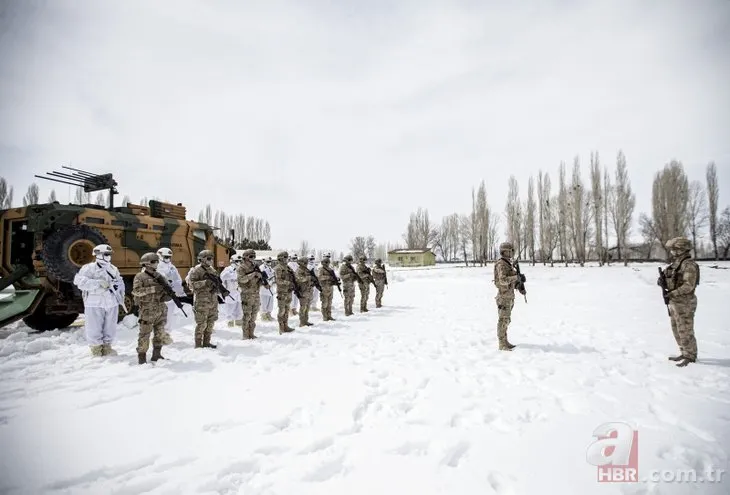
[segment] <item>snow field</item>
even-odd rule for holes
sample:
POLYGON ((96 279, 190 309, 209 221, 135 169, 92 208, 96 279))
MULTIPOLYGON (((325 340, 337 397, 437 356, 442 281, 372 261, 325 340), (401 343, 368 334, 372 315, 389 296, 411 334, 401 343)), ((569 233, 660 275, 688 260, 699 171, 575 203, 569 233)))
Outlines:
POLYGON ((20 329, 0 341, 0 493, 134 494, 138 493, 349 494, 531 494, 536 493, 727 494, 730 474, 720 483, 597 483, 595 467, 586 463, 586 449, 598 424, 615 421, 627 422, 639 428, 639 476, 646 480, 651 469, 727 470, 730 439, 730 338, 726 308, 730 286, 730 270, 702 269, 696 329, 700 361, 681 370, 665 359, 677 351, 656 280, 656 264, 602 267, 549 267, 522 265, 527 278, 527 305, 518 293, 508 337, 517 347, 512 353, 498 352, 492 268, 391 269, 383 308, 375 309, 371 298, 369 313, 344 318, 340 295, 335 293, 335 322, 321 323, 319 312, 310 313, 315 326, 280 336, 275 322, 258 322, 255 341, 241 341, 241 330, 219 323, 213 338, 218 350, 192 349, 192 319, 172 331, 175 343, 162 349, 168 361, 142 366, 136 365, 136 328, 119 327, 118 357, 92 359, 80 330, 28 335, 20 329))

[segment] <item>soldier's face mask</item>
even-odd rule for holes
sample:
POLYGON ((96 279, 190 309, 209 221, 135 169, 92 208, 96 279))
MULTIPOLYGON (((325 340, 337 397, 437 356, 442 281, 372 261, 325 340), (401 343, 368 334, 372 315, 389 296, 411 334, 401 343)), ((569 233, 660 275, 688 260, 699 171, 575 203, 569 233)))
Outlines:
POLYGON ((163 256, 162 258, 163 262, 168 263, 172 262, 171 261, 171 256, 163 256))
POLYGON ((112 258, 111 254, 99 254, 101 255, 97 255, 97 259, 101 261, 106 261, 104 262, 110 263, 112 258))

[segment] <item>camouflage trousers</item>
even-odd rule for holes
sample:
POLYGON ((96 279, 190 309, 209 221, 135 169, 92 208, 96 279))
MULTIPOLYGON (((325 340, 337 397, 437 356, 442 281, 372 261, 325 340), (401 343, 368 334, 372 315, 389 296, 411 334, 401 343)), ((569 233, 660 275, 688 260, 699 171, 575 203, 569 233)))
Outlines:
POLYGON ((306 290, 302 293, 302 297, 299 298, 300 305, 299 312, 299 319, 300 327, 306 326, 309 322, 309 316, 310 306, 312 298, 311 294, 311 290, 307 291, 306 290))
POLYGON ((367 311, 367 304, 369 296, 369 284, 363 283, 358 283, 359 288, 360 292, 360 311, 362 312, 367 311))
POLYGON ((277 317, 280 329, 281 330, 288 327, 289 310, 292 303, 292 292, 287 290, 279 289, 276 294, 278 310, 277 317))
POLYGON ((694 295, 690 298, 678 299, 671 301, 669 305, 671 318, 671 326, 674 337, 682 355, 696 361, 698 352, 696 339, 694 332, 694 319, 697 306, 697 299, 694 295))
POLYGON ((260 294, 258 288, 250 292, 243 292, 241 296, 242 300, 243 314, 242 321, 243 339, 251 339, 255 338, 254 333, 257 315, 260 307, 260 294))
POLYGON ((349 283, 345 282, 343 285, 345 315, 348 316, 353 314, 353 306, 355 295, 355 290, 354 283, 349 283))
POLYGON ((328 321, 332 320, 332 307, 333 293, 334 289, 333 286, 329 286, 323 285, 320 293, 321 311, 324 321, 328 321))
POLYGON ((195 298, 193 309, 196 324, 195 331, 195 336, 196 342, 205 340, 209 340, 214 329, 214 325, 219 316, 219 312, 218 303, 216 298, 210 299, 195 298))
POLYGON ((508 343, 507 334, 507 330, 510 323, 512 310, 514 306, 514 297, 511 298, 498 295, 495 299, 497 304, 498 312, 497 335, 500 348, 504 346, 508 343))
POLYGON ((376 308, 378 308, 382 307, 382 299, 385 287, 385 285, 384 281, 375 281, 375 298, 376 308))
POLYGON ((137 353, 145 354, 149 351, 150 335, 154 334, 152 342, 154 347, 162 347, 163 343, 163 339, 166 332, 165 328, 168 315, 168 309, 165 303, 146 305, 140 307, 138 321, 139 327, 137 353))

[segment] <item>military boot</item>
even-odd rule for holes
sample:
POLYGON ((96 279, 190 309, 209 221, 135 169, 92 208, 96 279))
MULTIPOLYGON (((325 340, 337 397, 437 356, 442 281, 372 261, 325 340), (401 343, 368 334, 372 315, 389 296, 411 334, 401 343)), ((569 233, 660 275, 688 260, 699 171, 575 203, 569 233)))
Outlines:
POLYGON ((211 343, 210 341, 211 337, 211 333, 205 333, 203 337, 203 342, 202 346, 205 348, 209 348, 216 349, 217 345, 211 343))
POLYGON ((505 338, 504 344, 505 342, 505 344, 510 350, 515 348, 517 346, 513 344, 512 344, 505 338))
POLYGON ((679 367, 685 367, 690 363, 695 363, 696 359, 690 357, 684 356, 682 356, 682 360, 678 362, 676 366, 679 367))
POLYGON ((512 351, 512 348, 508 346, 508 344, 504 342, 500 342, 499 345, 499 350, 504 351, 512 351))
POLYGON ((91 355, 95 357, 99 357, 103 356, 103 346, 101 345, 92 345, 94 346, 90 346, 91 355))
POLYGON ((102 356, 114 356, 118 355, 117 351, 112 348, 110 344, 103 344, 102 347, 102 356))
POLYGON ((141 364, 146 364, 147 360, 146 357, 146 353, 143 353, 139 352, 138 355, 138 364, 143 365, 141 364))
POLYGON ((680 354, 681 355, 674 356, 670 356, 669 355, 668 360, 673 361, 679 361, 683 359, 684 357, 684 356, 680 354))
POLYGON ((163 360, 166 358, 165 357, 161 355, 161 352, 162 346, 154 346, 153 349, 152 358, 151 356, 151 361, 154 362, 158 360, 163 360))

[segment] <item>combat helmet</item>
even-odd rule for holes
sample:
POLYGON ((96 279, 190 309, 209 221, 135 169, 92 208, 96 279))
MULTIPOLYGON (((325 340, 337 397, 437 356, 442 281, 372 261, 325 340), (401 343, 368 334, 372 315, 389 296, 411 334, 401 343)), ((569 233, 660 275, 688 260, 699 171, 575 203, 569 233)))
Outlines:
POLYGON ((281 252, 277 254, 277 260, 286 262, 289 258, 289 256, 288 252, 284 251, 281 252))
POLYGON ((205 249, 207 250, 203 250, 198 254, 197 259, 200 263, 201 262, 205 260, 211 261, 214 257, 214 253, 210 250, 205 249))
POLYGON ((343 261, 348 262, 352 262, 354 260, 353 256, 348 254, 343 259, 343 261))
POLYGON ((504 242, 500 244, 499 249, 500 255, 501 255, 505 256, 508 251, 512 253, 514 253, 514 247, 512 243, 510 242, 504 242))
POLYGON ((685 237, 680 236, 669 240, 665 246, 668 250, 673 251, 671 250, 677 251, 681 253, 685 253, 691 251, 692 246, 690 241, 685 237))
POLYGON ((144 267, 152 267, 158 264, 159 260, 159 257, 157 253, 149 252, 143 255, 140 260, 140 265, 144 267))

